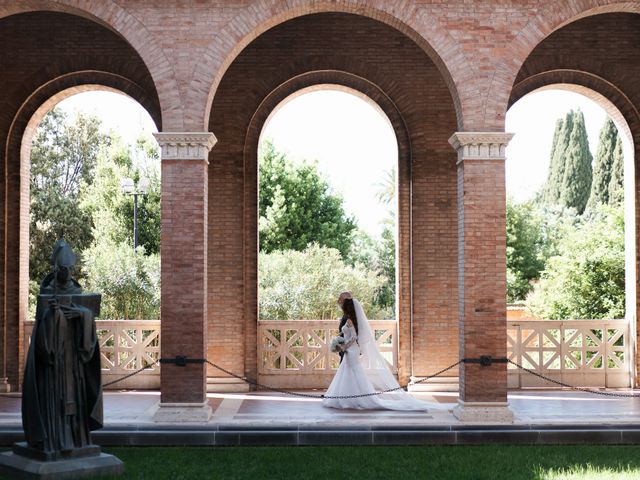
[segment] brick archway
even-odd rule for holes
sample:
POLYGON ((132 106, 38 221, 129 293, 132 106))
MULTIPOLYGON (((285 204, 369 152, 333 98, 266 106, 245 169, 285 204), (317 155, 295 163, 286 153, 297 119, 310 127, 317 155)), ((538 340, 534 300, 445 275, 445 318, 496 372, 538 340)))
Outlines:
POLYGON ((29 175, 28 162, 21 161, 28 153, 29 142, 23 142, 23 137, 31 135, 38 122, 38 117, 63 96, 98 86, 114 89, 132 97, 147 109, 159 127, 161 127, 161 108, 153 80, 139 56, 121 37, 97 23, 64 13, 50 12, 31 12, 0 18, 0 40, 7 52, 0 81, 0 102, 3 106, 0 116, 1 167, 0 196, 3 202, 3 219, 0 238, 5 255, 1 259, 0 295, 2 299, 2 357, 0 361, 0 379, 6 377, 12 386, 17 386, 21 378, 22 337, 18 332, 26 314, 26 303, 28 284, 28 219, 29 175), (99 56, 86 55, 80 50, 65 51, 60 45, 69 43, 90 44, 96 51, 108 52, 99 56), (51 28, 59 27, 58 35, 50 35, 47 45, 38 44, 34 31, 44 27, 51 28))
POLYGON ((362 92, 378 104, 392 122, 399 143, 401 189, 400 226, 401 257, 400 302, 401 378, 406 381, 410 375, 421 376, 457 360, 458 334, 457 287, 457 218, 456 155, 447 141, 457 124, 456 109, 446 82, 433 62, 413 41, 386 25, 365 17, 335 13, 303 16, 279 25, 256 39, 238 57, 222 80, 214 98, 209 128, 219 140, 210 156, 209 180, 208 319, 208 357, 232 371, 256 378, 257 265, 257 176, 257 143, 262 126, 273 109, 284 99, 300 89, 323 83, 339 84, 362 92), (228 324, 238 326, 241 318, 243 349, 238 349, 237 338, 229 336, 228 324), (300 39, 294 52, 268 45, 284 45, 291 34, 300 39), (360 54, 364 41, 396 46, 385 50, 371 46, 360 54), (332 45, 335 37, 349 45, 337 56, 332 45))
POLYGON ((26 347, 23 343, 22 325, 25 320, 28 306, 29 256, 29 201, 30 155, 33 137, 41 121, 48 112, 64 99, 88 91, 109 91, 127 96, 139 102, 147 111, 152 112, 152 118, 160 125, 159 107, 138 85, 125 78, 104 72, 77 72, 76 74, 64 75, 42 86, 26 101, 14 119, 8 134, 6 150, 6 158, 19 160, 7 163, 8 177, 27 179, 16 184, 8 181, 6 185, 7 207, 6 221, 7 237, 7 258, 17 259, 17 264, 7 264, 5 279, 6 284, 5 297, 6 339, 16 339, 16 342, 6 342, 5 350, 9 357, 7 374, 11 385, 21 385, 26 347))
MULTIPOLYGON (((603 99, 605 109, 617 122, 633 145, 636 184, 635 199, 635 260, 636 298, 635 317, 640 311, 640 297, 638 293, 638 277, 640 270, 637 254, 640 243, 639 211, 637 207, 640 196, 637 187, 638 164, 640 157, 640 88, 636 80, 640 73, 640 4, 621 4, 613 2, 605 5, 594 5, 590 8, 564 10, 549 17, 557 21, 545 28, 546 36, 534 48, 530 47, 510 90, 507 104, 510 105, 529 92, 554 84, 563 84, 567 88, 578 89, 598 102, 603 99)), ((640 368, 640 359, 636 352, 635 366, 640 368)))
MULTIPOLYGON (((505 112, 512 103, 513 96, 512 91, 513 85, 520 83, 523 69, 527 63, 531 63, 531 57, 543 44, 553 42, 553 37, 564 31, 576 30, 576 23, 579 27, 581 21, 591 19, 592 24, 616 14, 636 15, 640 13, 640 4, 636 2, 623 2, 616 0, 586 0, 582 2, 566 2, 561 4, 557 2, 543 2, 538 13, 529 20, 519 31, 513 32, 511 41, 506 44, 504 58, 509 60, 500 63, 488 88, 488 92, 484 109, 484 116, 486 124, 494 124, 497 128, 503 126, 505 112)), ((549 70, 564 67, 560 64, 550 66, 549 70)), ((557 51, 562 51, 564 46, 557 44, 557 51)), ((581 68, 576 70, 588 71, 588 69, 581 68)), ((588 55, 582 60, 588 60, 588 55)), ((612 44, 611 49, 617 48, 612 44)))
MULTIPOLYGON (((337 2, 322 0, 302 0, 292 6, 284 2, 273 1, 258 5, 236 15, 223 29, 220 35, 226 42, 212 41, 207 48, 207 53, 195 73, 191 86, 194 91, 200 91, 199 97, 206 98, 204 113, 205 125, 212 114, 211 110, 213 101, 221 81, 228 69, 238 56, 251 42, 270 29, 297 18, 320 13, 344 13, 358 15, 390 26, 415 42, 435 64, 447 85, 456 110, 458 129, 462 129, 464 119, 463 102, 459 94, 460 85, 464 84, 465 79, 473 76, 476 72, 468 67, 463 51, 450 35, 445 27, 436 22, 422 23, 417 20, 415 6, 410 2, 401 2, 401 5, 393 6, 386 2, 371 2, 375 5, 352 0, 337 2), (210 86, 208 91, 203 90, 204 86, 210 86)), ((472 103, 474 98, 468 95, 467 102, 472 103)), ((198 118, 193 118, 192 122, 197 126, 198 118)), ((194 105, 191 109, 195 112, 199 109, 194 105)))
MULTIPOLYGON (((248 128, 244 151, 245 174, 249 188, 245 188, 245 205, 251 206, 245 214, 245 231, 248 239, 245 254, 248 259, 258 249, 256 237, 250 232, 257 232, 257 200, 258 194, 257 189, 249 186, 257 186, 258 144, 260 135, 270 115, 283 103, 294 96, 302 94, 316 88, 339 87, 352 94, 356 94, 382 111, 391 123, 398 145, 398 251, 398 269, 399 289, 397 295, 399 326, 400 344, 402 348, 399 354, 399 373, 407 381, 411 367, 411 337, 412 325, 411 292, 411 205, 410 193, 411 165, 411 146, 406 124, 390 98, 376 85, 362 78, 345 72, 332 70, 310 72, 297 76, 279 86, 264 99, 255 113, 248 128)), ((257 375, 256 342, 256 323, 258 313, 257 302, 257 263, 249 262, 245 264, 245 317, 246 321, 245 368, 246 374, 253 377, 257 375)))
POLYGON ((100 0, 83 1, 79 0, 32 0, 28 2, 4 2, 0 7, 0 21, 14 15, 45 12, 66 14, 92 22, 114 33, 126 41, 129 46, 135 50, 141 59, 145 69, 149 71, 158 94, 159 104, 166 128, 178 129, 183 126, 182 107, 180 92, 173 67, 155 36, 145 24, 115 2, 108 2, 100 0))

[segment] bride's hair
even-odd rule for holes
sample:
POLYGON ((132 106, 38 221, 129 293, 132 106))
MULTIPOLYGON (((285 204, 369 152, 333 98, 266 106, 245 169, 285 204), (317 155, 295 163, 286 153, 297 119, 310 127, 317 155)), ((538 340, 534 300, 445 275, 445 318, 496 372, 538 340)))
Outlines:
POLYGON ((346 315, 348 319, 351 319, 355 328, 357 334, 358 332, 358 326, 357 317, 356 313, 353 299, 345 299, 342 305, 342 309, 344 314, 346 315))

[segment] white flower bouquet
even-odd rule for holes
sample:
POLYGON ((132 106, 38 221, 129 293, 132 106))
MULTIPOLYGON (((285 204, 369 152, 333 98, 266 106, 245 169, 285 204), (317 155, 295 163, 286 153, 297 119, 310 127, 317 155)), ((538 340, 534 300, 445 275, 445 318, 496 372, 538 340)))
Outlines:
POLYGON ((343 337, 339 336, 335 336, 331 341, 330 346, 330 348, 329 346, 331 352, 337 353, 341 351, 339 347, 340 345, 344 345, 345 344, 345 340, 343 337))

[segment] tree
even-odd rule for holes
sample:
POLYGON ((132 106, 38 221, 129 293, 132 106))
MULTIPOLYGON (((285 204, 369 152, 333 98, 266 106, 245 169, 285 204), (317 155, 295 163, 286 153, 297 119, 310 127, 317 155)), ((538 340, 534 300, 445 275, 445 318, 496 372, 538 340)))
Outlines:
POLYGON ((584 211, 591 192, 592 172, 592 156, 589 149, 583 113, 579 109, 576 111, 570 110, 565 116, 564 120, 557 121, 552 144, 549 172, 543 191, 542 200, 545 205, 560 205, 570 208, 574 208, 580 215, 584 211))
POLYGON ((378 188, 377 198, 382 204, 386 205, 390 205, 396 199, 397 179, 396 168, 392 167, 391 169, 385 172, 385 177, 382 181, 377 184, 378 188))
MULTIPOLYGON (((82 207, 81 202, 86 193, 88 186, 92 183, 99 154, 109 143, 109 138, 100 132, 100 120, 96 117, 79 114, 70 120, 61 109, 55 108, 44 117, 35 135, 31 149, 30 206, 31 210, 30 227, 30 279, 39 282, 50 270, 49 258, 55 241, 63 235, 76 252, 80 253, 91 244, 93 238, 92 231, 92 219, 82 207)), ((82 275, 82 267, 80 263, 78 275, 82 275)))
POLYGON ((338 250, 313 244, 303 251, 290 250, 259 253, 259 303, 260 319, 284 320, 295 319, 331 319, 341 315, 336 306, 336 293, 348 289, 361 302, 370 319, 380 318, 381 312, 374 305, 379 290, 387 279, 359 264, 351 266, 342 259, 338 250))
POLYGON ((528 300, 528 307, 539 317, 549 319, 578 319, 623 318, 625 311, 624 212, 622 207, 599 206, 595 210, 584 215, 575 226, 569 229, 560 242, 557 255, 549 259, 539 283, 528 300))
POLYGON ((566 207, 575 208, 578 214, 582 214, 584 211, 589 198, 592 180, 592 156, 589 150, 587 134, 583 114, 579 109, 573 113, 573 127, 569 138, 569 142, 564 154, 565 165, 560 198, 560 203, 566 207))
POLYGON ((532 203, 514 204, 511 198, 507 198, 506 211, 506 246, 507 268, 507 294, 509 303, 524 300, 529 292, 533 287, 531 282, 539 278, 541 272, 544 268, 543 241, 542 222, 532 203))
POLYGON ((614 158, 614 154, 618 138, 618 132, 613 121, 608 117, 601 129, 599 135, 599 139, 593 173, 593 178, 589 202, 590 207, 599 204, 609 204, 609 186, 611 182, 611 177, 613 169, 614 158))
POLYGON ((133 245, 133 197, 122 192, 120 181, 124 178, 133 178, 137 186, 143 176, 149 181, 147 193, 138 197, 138 209, 139 245, 143 247, 146 254, 155 254, 160 252, 160 181, 159 162, 156 143, 151 139, 143 136, 137 140, 135 146, 125 144, 120 137, 114 135, 111 147, 103 152, 98 159, 94 181, 88 191, 82 207, 92 216, 94 227, 94 237, 100 242, 105 241, 115 245, 122 243, 133 245))
POLYGON ((160 256, 156 254, 145 255, 144 248, 140 246, 140 251, 135 252, 129 243, 114 244, 107 241, 97 243, 86 251, 86 267, 87 275, 85 288, 89 291, 96 291, 102 293, 101 318, 112 319, 160 319, 160 256))
POLYGON ((561 185, 564 174, 564 152, 567 148, 570 132, 572 128, 572 114, 566 113, 565 120, 561 119, 556 120, 556 125, 552 142, 552 146, 550 154, 550 161, 548 177, 543 190, 544 192, 542 196, 544 203, 549 204, 555 204, 559 203, 561 191, 561 185))
POLYGON ((624 204, 624 157, 620 135, 618 134, 614 150, 611 176, 608 188, 609 198, 609 204, 613 206, 624 204))
POLYGON ((279 250, 303 250, 312 243, 337 249, 343 258, 347 258, 351 245, 351 237, 356 227, 355 221, 345 214, 342 197, 331 192, 328 182, 319 172, 316 164, 305 162, 295 166, 283 153, 277 152, 272 143, 267 141, 262 147, 259 169, 259 217, 260 251, 268 253, 279 250))

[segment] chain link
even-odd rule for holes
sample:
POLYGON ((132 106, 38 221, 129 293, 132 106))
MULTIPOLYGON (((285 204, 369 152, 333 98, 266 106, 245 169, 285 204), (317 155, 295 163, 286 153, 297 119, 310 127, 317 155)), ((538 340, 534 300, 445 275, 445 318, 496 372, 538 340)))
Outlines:
MULTIPOLYGON (((287 391, 273 387, 265 385, 249 380, 245 377, 239 376, 225 369, 206 359, 205 360, 208 364, 228 375, 241 380, 254 386, 288 395, 311 398, 334 399, 349 399, 376 396, 401 390, 405 390, 406 387, 400 386, 384 390, 362 394, 336 396, 318 395, 287 391)), ((415 383, 421 383, 429 379, 437 376, 459 365, 463 361, 461 360, 432 375, 426 377, 415 383)))

